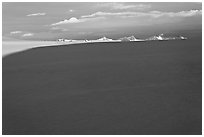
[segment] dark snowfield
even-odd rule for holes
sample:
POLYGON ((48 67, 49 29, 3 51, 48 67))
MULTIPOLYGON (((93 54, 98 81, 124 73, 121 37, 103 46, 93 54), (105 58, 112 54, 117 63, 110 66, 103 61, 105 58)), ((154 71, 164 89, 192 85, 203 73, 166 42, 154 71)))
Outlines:
POLYGON ((84 44, 39 48, 33 49, 11 55, 3 58, 3 112, 2 116, 3 120, 3 134, 118 134, 201 134, 202 126, 202 45, 201 40, 160 41, 142 42, 106 43, 84 44))

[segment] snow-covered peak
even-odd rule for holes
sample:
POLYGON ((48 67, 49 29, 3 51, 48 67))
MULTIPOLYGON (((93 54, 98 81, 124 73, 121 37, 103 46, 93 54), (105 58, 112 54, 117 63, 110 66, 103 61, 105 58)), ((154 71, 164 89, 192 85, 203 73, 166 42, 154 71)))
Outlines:
POLYGON ((137 39, 133 36, 131 36, 127 38, 131 41, 137 41, 137 39))
POLYGON ((188 38, 186 37, 180 36, 180 39, 184 40, 188 38))
POLYGON ((128 41, 126 42, 133 41, 152 41, 157 40, 161 41, 166 40, 185 40, 188 38, 181 36, 174 37, 164 36, 164 34, 158 34, 160 35, 153 36, 149 38, 145 39, 138 39, 133 36, 125 37, 115 40, 105 37, 105 36, 101 38, 94 40, 75 40, 63 39, 59 39, 56 41, 67 43, 86 43, 101 42, 121 42, 128 41))
POLYGON ((124 37, 119 39, 119 40, 124 41, 143 41, 141 39, 137 39, 133 36, 129 36, 131 37, 124 37))
POLYGON ((106 38, 105 36, 96 40, 103 41, 112 41, 112 39, 106 38))
POLYGON ((56 41, 63 42, 72 42, 74 40, 65 39, 61 39, 63 38, 59 39, 56 41))
POLYGON ((153 36, 149 38, 145 39, 148 40, 184 40, 188 38, 181 36, 177 37, 179 36, 173 37, 168 37, 166 36, 165 38, 164 34, 160 34, 160 35, 153 36))

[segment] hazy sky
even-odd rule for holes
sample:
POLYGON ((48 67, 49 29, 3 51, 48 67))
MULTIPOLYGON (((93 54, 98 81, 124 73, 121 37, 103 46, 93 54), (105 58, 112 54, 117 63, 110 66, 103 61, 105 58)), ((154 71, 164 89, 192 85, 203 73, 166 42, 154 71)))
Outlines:
POLYGON ((161 33, 179 35, 183 35, 189 37, 197 36, 201 35, 202 21, 202 3, 126 3, 92 3, 94 2, 87 3, 61 3, 63 2, 55 3, 25 3, 21 2, 19 3, 7 3, 3 2, 3 39, 19 39, 42 40, 55 40, 59 38, 76 39, 94 39, 105 36, 115 39, 120 37, 133 35, 138 38, 144 38, 161 33))

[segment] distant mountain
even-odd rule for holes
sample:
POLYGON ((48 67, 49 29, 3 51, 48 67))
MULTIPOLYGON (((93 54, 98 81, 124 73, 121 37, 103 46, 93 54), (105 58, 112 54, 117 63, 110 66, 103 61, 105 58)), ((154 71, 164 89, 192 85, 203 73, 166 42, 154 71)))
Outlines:
POLYGON ((161 40, 159 41, 168 40, 184 40, 188 38, 182 36, 176 37, 168 37, 163 35, 165 34, 161 34, 159 35, 153 36, 146 39, 144 39, 148 41, 155 40, 161 40))
POLYGON ((157 36, 153 36, 145 40, 163 40, 167 38, 163 38, 163 34, 161 34, 157 36))
POLYGON ((114 40, 109 38, 103 37, 96 40, 101 41, 112 41, 114 40))
POLYGON ((94 40, 77 40, 61 39, 56 40, 60 42, 76 43, 87 43, 102 42, 122 42, 137 41, 150 41, 157 40, 161 41, 166 40, 184 40, 188 38, 182 36, 174 37, 164 36, 164 34, 160 34, 160 35, 153 36, 146 39, 138 39, 133 36, 128 37, 124 37, 116 40, 111 39, 104 36, 104 37, 94 40))
POLYGON ((63 42, 72 42, 74 40, 63 39, 59 39, 56 41, 63 42))
POLYGON ((129 36, 131 37, 124 37, 119 39, 119 40, 124 41, 143 41, 141 39, 137 39, 133 36, 129 36))
POLYGON ((185 40, 188 38, 186 37, 180 36, 180 39, 185 40))

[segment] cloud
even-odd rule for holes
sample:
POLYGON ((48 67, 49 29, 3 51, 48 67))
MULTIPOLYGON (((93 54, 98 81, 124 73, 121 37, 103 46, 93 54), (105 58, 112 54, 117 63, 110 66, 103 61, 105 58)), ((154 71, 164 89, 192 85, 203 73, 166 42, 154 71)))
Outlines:
POLYGON ((68 19, 66 19, 62 21, 55 23, 51 24, 51 26, 54 26, 66 24, 74 24, 88 21, 92 21, 102 19, 103 17, 88 18, 82 18, 78 19, 74 17, 71 18, 67 20, 68 19))
POLYGON ((21 36, 23 37, 29 37, 35 35, 32 33, 26 33, 21 36))
MULTIPOLYGON (((186 29, 195 27, 199 25, 202 13, 202 11, 200 10, 191 10, 187 11, 174 12, 154 11, 141 12, 135 11, 111 12, 97 12, 79 17, 78 18, 70 19, 51 24, 52 25, 48 26, 57 32, 61 31, 64 29, 70 30, 65 33, 70 35, 74 34, 78 35, 82 35, 84 33, 76 33, 79 32, 87 32, 92 31, 92 32, 97 34, 104 33, 111 33, 113 34, 119 31, 122 33, 123 32, 132 32, 134 31, 138 33, 142 33, 150 31, 153 32, 159 30, 171 31, 172 30, 186 29)), ((85 34, 88 35, 90 34, 85 34)))
POLYGON ((55 23, 51 24, 51 26, 59 25, 63 24, 76 23, 83 22, 85 20, 80 20, 74 17, 71 18, 67 20, 68 19, 66 19, 62 21, 55 23))
POLYGON ((69 12, 74 12, 74 10, 70 9, 69 12))
POLYGON ((31 14, 26 15, 28 16, 43 16, 47 14, 45 13, 35 13, 31 14))
POLYGON ((119 10, 132 9, 139 10, 143 10, 151 8, 151 5, 147 4, 129 4, 129 5, 122 3, 111 3, 107 2, 109 3, 99 3, 95 6, 98 7, 100 7, 105 8, 103 7, 107 8, 106 7, 111 9, 114 10, 119 10))
POLYGON ((163 16, 174 17, 189 17, 198 15, 202 15, 202 10, 191 10, 189 11, 173 12, 164 12, 158 11, 142 12, 98 12, 88 15, 80 16, 83 18, 92 18, 102 16, 112 16, 129 17, 138 17, 147 16, 151 17, 156 18, 163 16))
MULTIPOLYGON (((173 13, 173 16, 182 16, 187 17, 199 15, 202 15, 202 10, 191 10, 189 11, 183 11, 176 13, 178 14, 173 13)), ((170 12, 170 14, 171 14, 171 13, 170 12)))
POLYGON ((98 12, 88 15, 84 15, 80 17, 85 18, 87 18, 101 16, 111 16, 122 15, 129 14, 133 14, 136 12, 116 12, 118 13, 114 12, 116 13, 108 12, 98 12))
POLYGON ((21 31, 14 31, 10 32, 10 34, 19 34, 23 32, 21 31))
POLYGON ((35 34, 31 33, 27 33, 23 34, 22 33, 24 32, 21 31, 13 31, 9 33, 12 35, 18 34, 22 34, 22 35, 20 36, 25 37, 33 36, 35 34))
POLYGON ((140 12, 98 12, 88 15, 84 15, 80 17, 85 18, 93 18, 101 16, 107 16, 122 17, 126 17, 124 16, 129 17, 144 16, 150 16, 148 15, 159 14, 155 12, 156 13, 152 13, 140 12))

